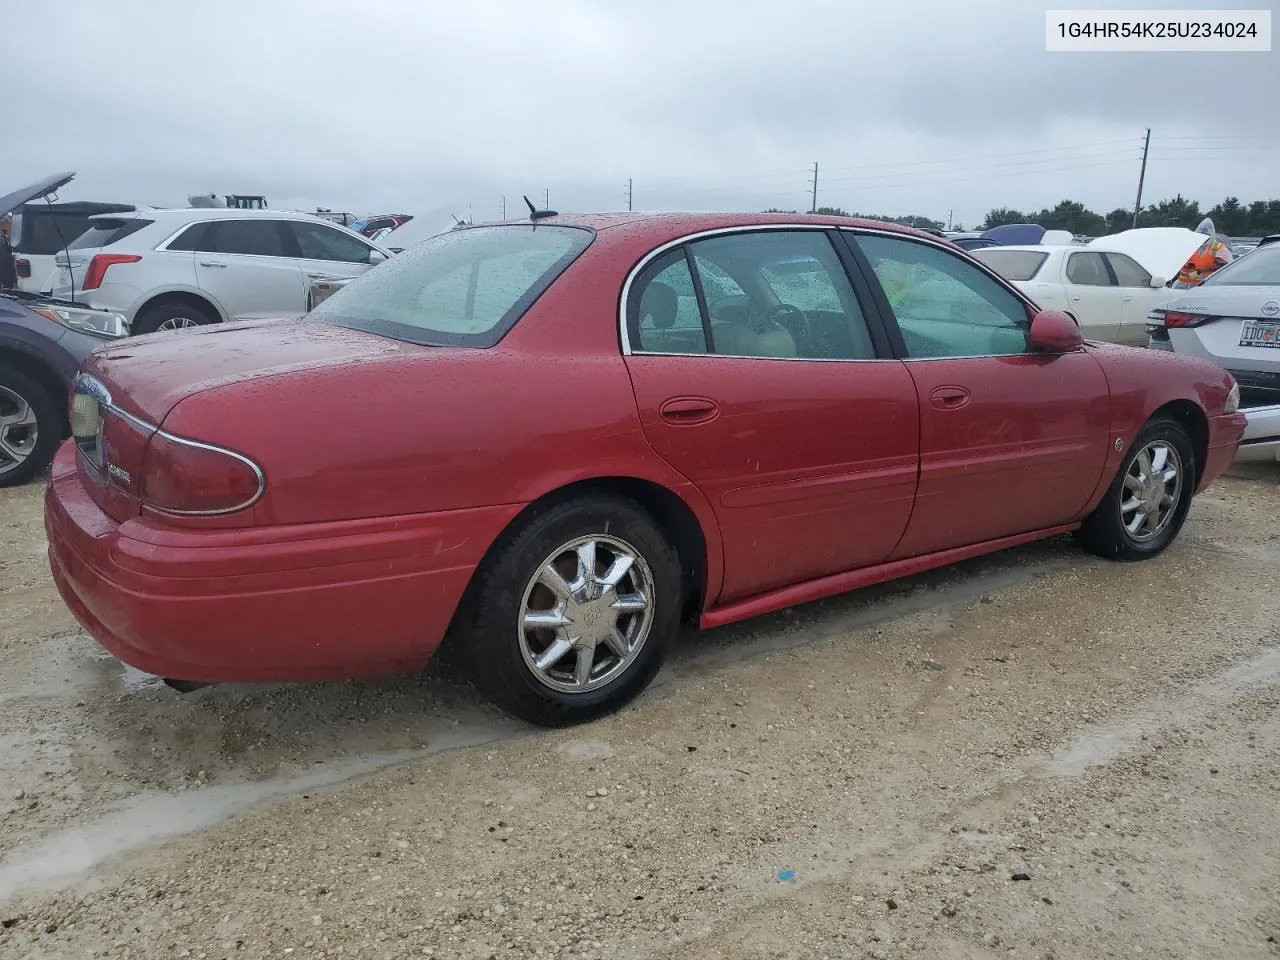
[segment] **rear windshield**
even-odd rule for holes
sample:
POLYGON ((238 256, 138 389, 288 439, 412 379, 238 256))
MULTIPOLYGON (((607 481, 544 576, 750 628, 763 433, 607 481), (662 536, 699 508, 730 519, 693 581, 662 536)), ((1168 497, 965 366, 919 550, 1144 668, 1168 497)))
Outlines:
POLYGON ((972 255, 990 267, 1006 279, 1012 281, 1028 281, 1034 278, 1049 255, 1045 252, 1031 251, 1001 250, 994 247, 972 251, 972 255))
POLYGON ((15 253, 40 256, 56 254, 64 249, 64 243, 69 244, 89 226, 88 214, 49 214, 24 212, 16 230, 15 253))
POLYGON ((1272 285, 1280 286, 1280 243, 1258 247, 1234 262, 1229 263, 1203 281, 1203 285, 1228 286, 1272 285))
POLYGON ((141 218, 112 218, 93 220, 88 229, 69 245, 69 249, 75 250, 108 246, 138 231, 154 222, 141 218))
POLYGON ((375 267, 322 302, 307 316, 311 319, 424 345, 489 347, 497 343, 550 284, 581 254, 595 237, 592 231, 581 228, 533 224, 467 228, 451 231, 414 246, 375 267))

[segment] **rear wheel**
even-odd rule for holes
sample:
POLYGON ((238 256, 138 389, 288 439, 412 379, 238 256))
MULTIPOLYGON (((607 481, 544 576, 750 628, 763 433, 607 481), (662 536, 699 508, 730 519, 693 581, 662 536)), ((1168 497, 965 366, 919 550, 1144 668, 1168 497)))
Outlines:
POLYGON ((505 710, 535 725, 560 726, 586 721, 619 709, 651 683, 679 626, 681 581, 678 557, 651 517, 632 501, 612 496, 592 496, 557 504, 531 518, 483 563, 453 629, 453 640, 476 686, 505 710))
POLYGON ((208 310, 188 303, 177 301, 168 301, 149 306, 140 312, 132 327, 132 333, 140 335, 165 330, 179 330, 211 324, 216 321, 208 310))
POLYGON ((1160 418, 1149 422, 1138 435, 1114 482, 1096 509, 1084 522, 1079 533, 1080 540, 1090 551, 1107 558, 1122 561, 1142 560, 1160 553, 1176 538, 1188 513, 1195 485, 1196 469, 1194 449, 1187 431, 1176 421, 1160 418))
POLYGON ((58 405, 43 385, 23 372, 0 364, 0 487, 16 486, 28 482, 47 469, 55 454, 62 437, 62 413, 58 405))

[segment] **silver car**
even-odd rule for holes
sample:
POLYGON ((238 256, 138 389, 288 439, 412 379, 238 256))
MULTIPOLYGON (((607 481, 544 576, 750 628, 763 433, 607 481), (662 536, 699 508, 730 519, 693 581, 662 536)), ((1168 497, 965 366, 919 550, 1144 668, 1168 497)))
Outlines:
POLYGON ((1241 409, 1249 419, 1239 459, 1280 461, 1280 243, 1267 243, 1223 267, 1202 283, 1151 312, 1148 327, 1150 347, 1213 360, 1229 370, 1241 390, 1241 409))

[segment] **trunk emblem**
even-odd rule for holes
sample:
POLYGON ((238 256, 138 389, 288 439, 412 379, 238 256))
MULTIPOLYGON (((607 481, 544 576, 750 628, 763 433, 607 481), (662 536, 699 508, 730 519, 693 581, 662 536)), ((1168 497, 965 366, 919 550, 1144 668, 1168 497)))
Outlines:
POLYGON ((1269 317, 1280 314, 1280 301, 1274 300, 1268 300, 1262 304, 1261 309, 1262 314, 1269 317))

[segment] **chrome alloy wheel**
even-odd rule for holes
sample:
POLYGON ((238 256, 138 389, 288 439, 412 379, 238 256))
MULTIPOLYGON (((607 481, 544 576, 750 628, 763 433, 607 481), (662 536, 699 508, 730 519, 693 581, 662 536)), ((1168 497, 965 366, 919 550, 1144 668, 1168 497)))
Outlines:
POLYGON ((174 317, 164 321, 157 327, 157 331, 187 329, 202 326, 200 322, 192 318, 186 317, 174 317))
POLYGON ((0 385, 0 475, 18 468, 29 458, 36 448, 39 437, 38 423, 35 410, 25 398, 10 388, 0 385))
POLYGON ((637 658, 648 636, 653 621, 654 583, 648 565, 633 546, 615 537, 596 535, 569 541, 546 558, 524 590, 518 626, 520 650, 527 666, 539 682, 554 690, 567 693, 586 693, 608 684, 624 672, 637 658))
POLYGON ((1123 481, 1123 492, 1119 505, 1120 519, 1129 536, 1136 542, 1147 542, 1159 535, 1172 521, 1180 504, 1183 482, 1183 470, 1181 460, 1175 446, 1163 440, 1156 440, 1147 444, 1131 462, 1123 481))

